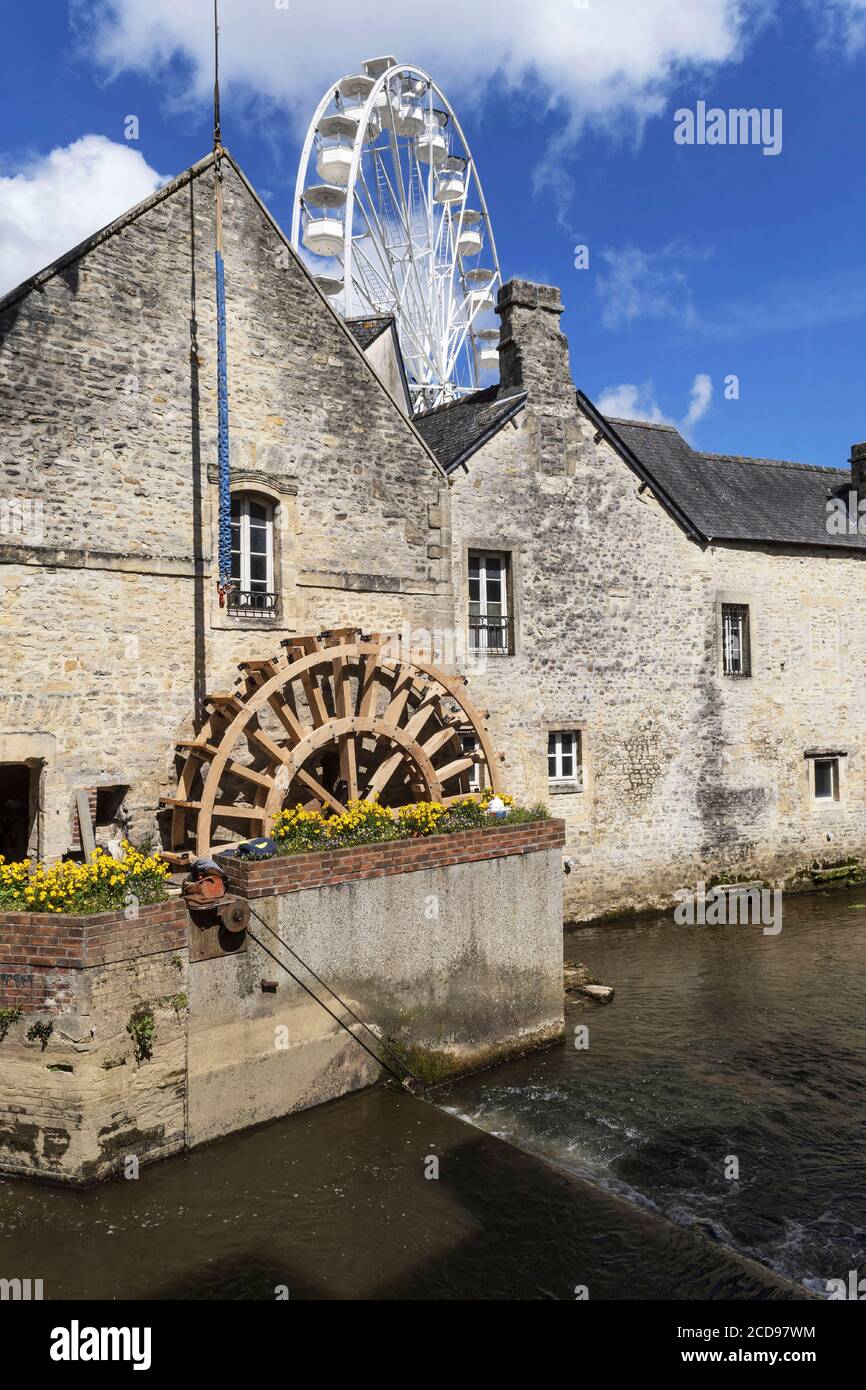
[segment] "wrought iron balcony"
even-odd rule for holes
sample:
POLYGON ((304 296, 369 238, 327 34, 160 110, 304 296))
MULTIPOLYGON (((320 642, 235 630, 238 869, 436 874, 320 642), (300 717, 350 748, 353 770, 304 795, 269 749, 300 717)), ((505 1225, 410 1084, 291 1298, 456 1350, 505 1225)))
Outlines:
POLYGON ((514 649, 514 635, 513 618, 507 616, 495 617, 487 615, 469 615, 469 650, 474 653, 484 653, 491 656, 512 654, 514 649))
POLYGON ((228 595, 228 610, 238 616, 253 616, 276 617, 279 596, 275 593, 262 591, 248 591, 236 589, 230 589, 228 595))

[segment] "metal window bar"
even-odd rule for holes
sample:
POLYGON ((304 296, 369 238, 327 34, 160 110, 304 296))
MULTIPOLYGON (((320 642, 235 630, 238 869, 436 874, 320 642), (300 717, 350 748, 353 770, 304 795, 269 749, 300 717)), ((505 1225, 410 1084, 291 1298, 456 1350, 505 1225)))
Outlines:
POLYGON ((724 604, 722 608, 723 648, 723 670, 725 675, 737 678, 751 677, 751 658, 749 624, 749 609, 747 605, 735 604, 724 604))
POLYGON ((251 614, 269 616, 276 616, 278 594, 260 590, 250 590, 230 589, 228 597, 228 610, 237 614, 251 614))
POLYGON ((509 655, 513 653, 513 619, 507 616, 471 615, 469 619, 469 645, 472 652, 484 652, 489 655, 509 655))

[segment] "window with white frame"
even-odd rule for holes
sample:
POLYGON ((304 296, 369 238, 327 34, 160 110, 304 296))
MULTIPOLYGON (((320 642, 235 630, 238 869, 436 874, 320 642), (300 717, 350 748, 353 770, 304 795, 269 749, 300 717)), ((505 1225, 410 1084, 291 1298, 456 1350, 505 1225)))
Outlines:
POLYGON ((229 595, 229 609, 239 614, 273 616, 277 608, 274 578, 274 505, 266 498, 248 494, 235 494, 231 504, 231 570, 232 588, 229 595))
POLYGON ((813 765, 813 792, 815 801, 824 802, 839 801, 839 759, 835 757, 815 758, 813 765))
POLYGON ((554 789, 564 785, 573 786, 581 784, 581 741, 579 732, 556 730, 548 733, 548 778, 549 786, 554 789))
POLYGON ((749 606, 744 604, 722 604, 723 674, 734 677, 751 677, 751 665, 749 606))
POLYGON ((513 651, 513 622, 509 602, 509 566, 507 553, 471 551, 468 558, 469 594, 469 624, 470 650, 506 655, 513 651))

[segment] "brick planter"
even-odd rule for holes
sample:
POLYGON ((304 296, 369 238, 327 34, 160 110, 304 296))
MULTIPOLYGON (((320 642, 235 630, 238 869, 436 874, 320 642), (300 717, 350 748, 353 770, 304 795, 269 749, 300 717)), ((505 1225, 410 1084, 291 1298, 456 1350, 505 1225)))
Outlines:
POLYGON ((171 950, 181 950, 187 947, 188 921, 186 906, 180 899, 140 907, 136 918, 127 918, 123 909, 88 915, 0 912, 0 1007, 19 1007, 26 1012, 40 1010, 59 1012, 68 1001, 69 992, 64 974, 171 950))
POLYGON ((502 826, 496 825, 458 833, 436 835, 305 854, 288 855, 265 861, 245 861, 227 857, 221 861, 227 872, 231 891, 247 898, 256 898, 348 882, 414 872, 425 869, 524 854, 563 847, 565 840, 565 822, 559 818, 502 826))

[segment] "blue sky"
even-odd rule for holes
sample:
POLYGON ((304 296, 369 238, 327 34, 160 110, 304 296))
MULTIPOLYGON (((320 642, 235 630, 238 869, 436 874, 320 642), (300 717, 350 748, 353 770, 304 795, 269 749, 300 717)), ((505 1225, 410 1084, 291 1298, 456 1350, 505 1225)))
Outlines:
MULTIPOLYGON (((866 438, 866 101, 866 0, 625 0, 541 0, 533 7, 448 1, 411 17, 405 4, 381 3, 372 24, 343 0, 324 6, 311 0, 223 0, 223 139, 287 230, 304 120, 323 88, 366 58, 385 51, 427 67, 447 91, 467 132, 485 188, 504 273, 555 283, 562 288, 575 382, 593 398, 630 404, 637 415, 684 421, 696 378, 702 381, 688 432, 703 449, 843 465, 852 442, 866 438), (782 153, 768 158, 758 146, 681 146, 674 142, 674 112, 702 99, 712 106, 782 108, 782 153), (589 270, 574 269, 574 246, 589 246, 589 270), (739 400, 723 398, 727 375, 739 377, 739 400)), ((208 0, 112 0, 102 4, 50 2, 4 9, 4 82, 0 97, 0 264, 6 289, 211 147, 208 0), (124 140, 124 118, 138 116, 139 141, 124 140)))

